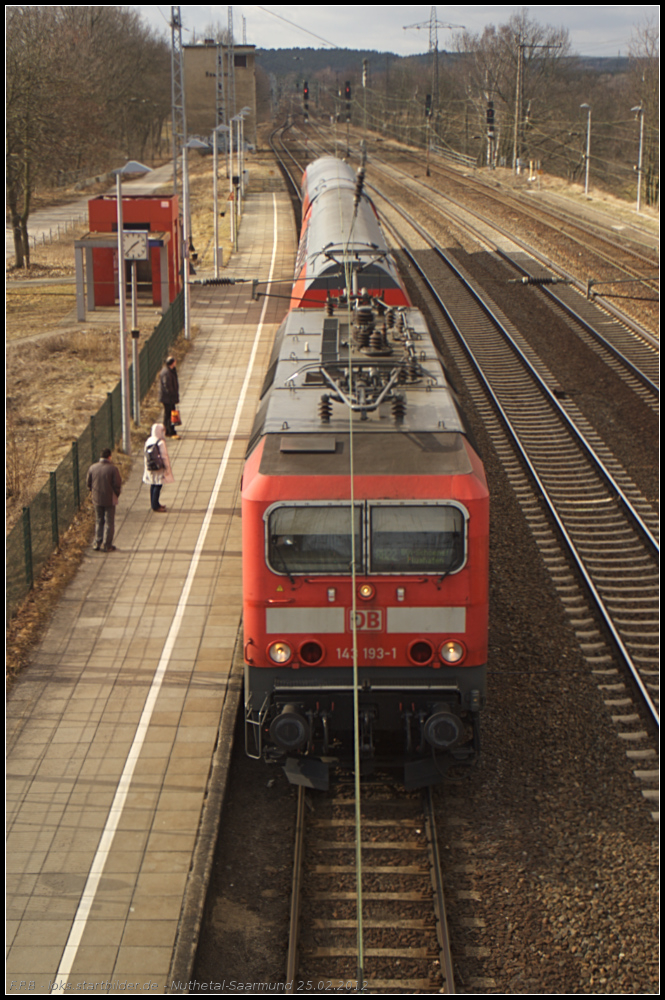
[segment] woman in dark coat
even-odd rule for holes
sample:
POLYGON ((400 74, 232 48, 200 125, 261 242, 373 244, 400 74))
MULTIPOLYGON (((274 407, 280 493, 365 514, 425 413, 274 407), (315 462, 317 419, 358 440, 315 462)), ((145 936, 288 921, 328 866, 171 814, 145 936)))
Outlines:
POLYGON ((160 373, 160 385, 159 400, 164 408, 164 425, 166 437, 178 437, 177 431, 171 421, 171 412, 179 405, 179 385, 175 358, 171 356, 166 359, 165 365, 160 373))

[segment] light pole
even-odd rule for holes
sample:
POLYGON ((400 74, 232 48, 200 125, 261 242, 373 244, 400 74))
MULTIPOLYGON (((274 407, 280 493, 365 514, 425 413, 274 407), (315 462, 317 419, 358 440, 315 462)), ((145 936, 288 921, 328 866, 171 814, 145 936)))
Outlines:
POLYGON ((189 226, 189 188, 187 154, 187 149, 203 149, 208 148, 206 143, 193 137, 183 147, 183 242, 184 246, 183 255, 184 301, 184 331, 185 339, 189 340, 191 331, 190 316, 191 312, 190 303, 189 270, 189 243, 190 239, 189 226))
POLYGON ((219 219, 218 196, 218 144, 219 136, 224 133, 229 133, 229 127, 225 125, 219 125, 214 129, 212 134, 213 148, 213 193, 214 215, 214 274, 216 279, 219 278, 219 219))
POLYGON ((238 116, 234 116, 230 121, 231 132, 230 135, 231 140, 230 147, 230 162, 231 166, 229 178, 230 190, 232 197, 232 205, 231 234, 233 250, 237 252, 238 246, 238 237, 239 215, 238 207, 239 193, 239 176, 234 174, 233 161, 234 140, 239 150, 240 138, 240 133, 239 120, 238 116))
MULTIPOLYGON (((232 191, 237 186, 237 199, 238 204, 236 216, 238 222, 242 213, 242 195, 244 194, 243 173, 244 118, 244 115, 250 111, 250 107, 245 107, 231 119, 231 127, 236 122, 237 175, 237 185, 233 184, 233 168, 231 172, 230 186, 232 191)), ((230 135, 233 137, 233 130, 230 135)), ((231 153, 231 162, 233 162, 232 157, 231 153)))
MULTIPOLYGON (((237 174, 234 175, 232 168, 230 182, 231 190, 234 194, 233 200, 234 208, 234 213, 233 240, 234 250, 238 250, 238 232, 240 219, 242 212, 242 164, 241 157, 242 135, 241 131, 245 109, 243 111, 234 116, 231 120, 231 127, 236 122, 237 170, 237 174)), ((233 130, 230 135, 233 137, 233 130)))
POLYGON ((585 168, 585 197, 588 197, 589 181, 590 148, 590 132, 591 108, 589 104, 583 103, 579 107, 587 109, 587 136, 586 145, 585 168))
POLYGON ((128 368, 128 356, 126 338, 126 286, 124 262, 125 258, 125 237, 123 223, 122 192, 122 175, 143 175, 150 172, 150 168, 136 161, 128 161, 125 166, 112 172, 116 175, 117 220, 118 254, 118 287, 119 309, 120 344, 121 386, 122 442, 122 448, 126 455, 131 455, 130 404, 128 368))
POLYGON ((644 113, 642 105, 631 108, 632 112, 637 113, 640 121, 640 134, 638 160, 637 173, 637 194, 636 211, 640 213, 641 201, 642 170, 644 119, 644 113))
POLYGON ((240 182, 241 198, 245 196, 244 173, 244 116, 250 112, 249 106, 245 106, 238 114, 240 121, 240 182))

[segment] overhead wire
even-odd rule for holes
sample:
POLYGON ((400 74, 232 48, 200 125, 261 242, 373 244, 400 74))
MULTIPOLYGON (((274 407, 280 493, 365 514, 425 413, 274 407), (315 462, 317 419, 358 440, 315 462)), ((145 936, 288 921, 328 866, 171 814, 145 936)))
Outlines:
POLYGON ((302 27, 302 25, 292 21, 285 17, 273 11, 266 7, 255 5, 262 11, 278 19, 283 21, 293 27, 333 48, 339 48, 336 44, 331 42, 312 32, 302 27))
MULTIPOLYGON (((362 838, 360 772, 360 730, 357 613, 357 562, 355 520, 356 511, 355 498, 355 473, 353 411, 349 406, 349 467, 350 489, 351 545, 351 610, 354 737, 354 791, 355 813, 355 847, 357 898, 357 992, 363 992, 364 971, 362 879, 362 838)), ((353 269, 351 265, 350 248, 359 206, 361 185, 359 181, 352 217, 343 255, 343 263, 346 292, 346 305, 349 334, 348 339, 349 365, 349 398, 353 400, 352 310, 353 280, 353 269)), ((341 187, 338 191, 338 204, 341 226, 344 225, 341 187)))

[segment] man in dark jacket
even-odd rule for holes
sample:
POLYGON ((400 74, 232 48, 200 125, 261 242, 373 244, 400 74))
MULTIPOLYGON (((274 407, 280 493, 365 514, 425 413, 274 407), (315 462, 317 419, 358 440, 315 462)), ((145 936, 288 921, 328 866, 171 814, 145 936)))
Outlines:
POLYGON ((115 521, 115 510, 121 490, 121 478, 119 470, 111 461, 111 453, 110 449, 103 449, 100 460, 89 468, 87 475, 87 485, 92 494, 92 500, 95 507, 96 517, 95 540, 92 548, 98 551, 102 549, 107 552, 115 551, 116 547, 112 544, 114 535, 115 521))
POLYGON ((164 406, 164 417, 163 421, 165 429, 166 437, 180 437, 171 421, 172 410, 177 407, 179 400, 179 389, 175 358, 171 356, 166 359, 165 365, 160 373, 160 381, 159 400, 164 406))

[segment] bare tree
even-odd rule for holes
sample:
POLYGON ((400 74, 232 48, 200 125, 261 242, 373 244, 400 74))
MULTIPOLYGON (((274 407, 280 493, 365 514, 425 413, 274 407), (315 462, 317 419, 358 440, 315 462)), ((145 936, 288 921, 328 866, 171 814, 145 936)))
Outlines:
POLYGON ((29 247, 27 237, 27 226, 39 157, 39 149, 48 146, 52 133, 48 102, 49 81, 53 76, 51 34, 53 8, 46 8, 46 15, 38 7, 7 7, 6 12, 6 55, 7 77, 6 126, 6 183, 8 204, 11 218, 17 266, 29 266, 29 247))
POLYGON ((467 55, 464 66, 467 96, 475 109, 478 127, 484 131, 488 104, 492 102, 494 112, 496 157, 511 164, 517 146, 517 155, 547 157, 547 149, 543 126, 561 118, 557 99, 563 94, 570 71, 570 45, 567 30, 542 25, 530 19, 526 10, 512 16, 507 24, 497 27, 489 24, 480 36, 464 32, 457 40, 457 51, 467 55))
POLYGON ((648 19, 635 28, 630 48, 632 100, 641 107, 644 118, 643 180, 646 203, 650 205, 657 204, 659 196, 659 31, 658 22, 648 19))
POLYGON ((53 184, 61 179, 106 169, 120 156, 134 147, 138 156, 169 113, 169 47, 144 27, 137 13, 120 6, 11 6, 6 8, 7 124, 7 198, 12 220, 16 266, 29 266, 28 219, 36 183, 53 184))
MULTIPOLYGON (((213 40, 217 44, 228 45, 231 38, 228 27, 224 25, 219 20, 215 22, 209 22, 204 29, 202 35, 202 40, 213 40)), ((195 44, 199 40, 195 29, 192 34, 192 44, 195 44)))

